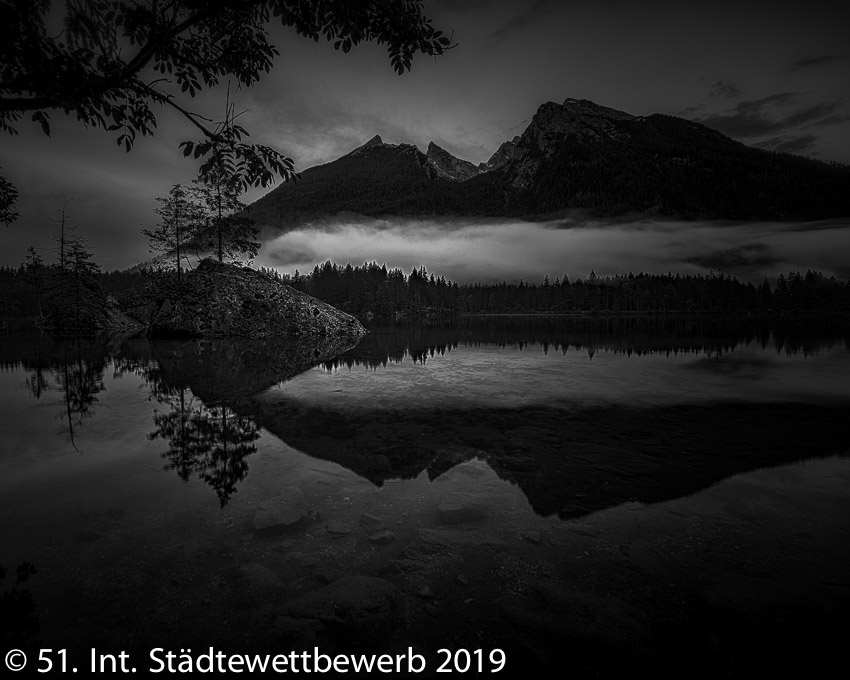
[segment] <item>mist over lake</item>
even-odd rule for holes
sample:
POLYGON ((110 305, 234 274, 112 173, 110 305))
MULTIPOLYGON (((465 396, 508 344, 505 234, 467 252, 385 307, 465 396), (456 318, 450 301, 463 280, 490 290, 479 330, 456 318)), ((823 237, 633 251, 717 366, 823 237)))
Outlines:
POLYGON ((602 276, 632 272, 696 274, 716 271, 754 282, 792 270, 804 272, 810 268, 843 278, 850 274, 846 253, 850 251, 850 221, 838 219, 810 222, 759 222, 733 223, 643 219, 613 223, 600 220, 554 220, 543 222, 516 221, 375 219, 352 217, 302 227, 265 241, 256 265, 270 266, 290 273, 297 269, 306 274, 318 263, 330 260, 340 264, 377 261, 407 271, 424 263, 430 272, 458 282, 541 281, 546 273, 553 280, 566 274, 572 278, 587 277, 591 270, 602 276))

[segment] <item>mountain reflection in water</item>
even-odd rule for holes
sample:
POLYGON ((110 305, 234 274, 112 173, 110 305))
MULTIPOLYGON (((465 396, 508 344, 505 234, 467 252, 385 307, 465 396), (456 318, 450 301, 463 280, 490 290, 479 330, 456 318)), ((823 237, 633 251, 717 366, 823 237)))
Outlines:
POLYGON ((847 413, 848 329, 813 319, 789 322, 712 318, 571 318, 499 317, 440 323, 376 325, 355 348, 329 340, 266 340, 152 341, 139 337, 93 341, 40 339, 5 344, 3 367, 25 369, 27 392, 40 401, 51 395, 73 449, 86 420, 94 418, 110 365, 115 377, 132 372, 146 383, 154 413, 145 437, 161 444, 165 467, 185 481, 197 477, 214 489, 223 508, 249 473, 248 462, 264 429, 304 453, 342 465, 378 486, 391 479, 413 479, 424 472, 431 481, 462 462, 483 459, 501 478, 519 486, 537 514, 573 517, 631 500, 656 502, 692 493, 740 471, 844 452, 843 425, 847 413), (739 381, 755 383, 748 398, 739 381), (662 372, 649 371, 652 359, 662 372))

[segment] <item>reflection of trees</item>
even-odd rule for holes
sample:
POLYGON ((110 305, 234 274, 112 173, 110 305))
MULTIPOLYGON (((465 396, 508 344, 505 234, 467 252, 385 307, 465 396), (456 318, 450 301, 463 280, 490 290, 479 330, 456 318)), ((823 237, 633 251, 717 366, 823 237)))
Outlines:
POLYGON ((77 351, 71 358, 66 354, 59 382, 63 392, 65 411, 71 443, 76 449, 74 427, 82 424, 83 419, 92 417, 94 413, 94 407, 98 400, 97 395, 104 390, 103 375, 105 367, 105 357, 101 355, 99 363, 84 361, 77 342, 77 351))
POLYGON ((463 317, 449 321, 375 323, 356 347, 324 363, 329 372, 342 367, 365 366, 373 369, 410 358, 416 364, 463 347, 489 346, 540 349, 545 353, 554 352, 582 351, 592 357, 596 352, 632 355, 667 354, 721 355, 754 341, 765 347, 772 341, 777 352, 789 355, 812 354, 835 347, 850 346, 850 331, 846 325, 815 317, 789 318, 749 318, 738 316, 533 316, 463 317))
POLYGON ((255 452, 260 430, 253 417, 244 410, 251 396, 333 357, 350 346, 350 340, 329 338, 266 340, 166 341, 153 344, 141 335, 64 339, 41 335, 35 343, 32 337, 20 336, 0 345, 0 370, 25 370, 27 392, 39 400, 53 394, 61 408, 61 418, 75 448, 79 426, 94 415, 100 392, 105 391, 104 372, 111 362, 114 376, 135 375, 146 384, 151 400, 162 406, 154 412, 155 429, 148 437, 165 441, 168 449, 162 453, 168 470, 174 470, 183 481, 196 476, 215 489, 223 508, 248 474, 247 456, 255 452))
POLYGON ((39 400, 49 393, 58 394, 61 407, 61 418, 63 427, 67 426, 71 444, 76 449, 76 434, 83 421, 93 416, 95 407, 99 400, 98 396, 105 388, 103 377, 108 358, 103 348, 92 342, 80 339, 54 340, 42 336, 31 354, 22 363, 27 373, 26 386, 31 395, 39 400))
POLYGON ((237 484, 247 476, 248 468, 246 457, 256 451, 255 441, 259 438, 258 426, 252 418, 238 415, 230 408, 224 405, 208 407, 183 387, 163 391, 161 384, 156 401, 168 407, 169 411, 156 411, 154 415, 156 430, 148 435, 149 439, 164 439, 168 444, 169 449, 161 454, 168 461, 164 469, 175 470, 182 480, 187 481, 195 475, 213 488, 218 496, 221 507, 225 506, 236 489, 237 484))
POLYGON ((212 340, 208 341, 184 340, 156 341, 149 346, 151 360, 125 364, 126 369, 141 375, 148 384, 151 397, 164 407, 154 415, 155 430, 147 436, 151 439, 162 439, 169 447, 162 455, 167 460, 166 469, 174 470, 184 481, 196 476, 215 489, 223 508, 248 472, 247 456, 255 452, 260 430, 253 416, 245 410, 252 396, 348 349, 350 339, 320 338, 316 339, 212 340))

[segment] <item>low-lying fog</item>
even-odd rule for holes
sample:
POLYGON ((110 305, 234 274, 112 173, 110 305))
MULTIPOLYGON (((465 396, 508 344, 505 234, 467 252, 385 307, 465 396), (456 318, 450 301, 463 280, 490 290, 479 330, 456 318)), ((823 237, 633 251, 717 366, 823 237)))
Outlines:
POLYGON ((338 264, 372 262, 409 270, 424 263, 430 272, 459 282, 526 281, 536 283, 547 273, 552 281, 566 274, 572 278, 585 277, 593 270, 601 276, 632 272, 667 273, 721 272, 754 282, 793 270, 816 269, 845 279, 850 277, 850 219, 800 223, 736 223, 645 220, 612 224, 600 221, 500 222, 415 220, 351 218, 303 228, 266 240, 256 263, 293 274, 296 268, 307 274, 317 264, 330 259, 338 264))

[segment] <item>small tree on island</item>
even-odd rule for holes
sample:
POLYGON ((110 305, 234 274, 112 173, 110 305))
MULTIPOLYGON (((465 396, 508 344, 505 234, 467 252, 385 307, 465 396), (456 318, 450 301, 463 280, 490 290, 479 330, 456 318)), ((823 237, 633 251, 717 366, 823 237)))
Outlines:
POLYGON ((174 258, 178 286, 181 280, 182 264, 187 246, 191 243, 195 243, 204 220, 204 215, 193 194, 193 189, 176 183, 171 188, 167 197, 159 197, 155 199, 161 204, 153 211, 161 218, 158 226, 154 230, 145 229, 141 231, 148 239, 151 252, 162 253, 167 259, 174 258))
POLYGON ((241 201, 242 189, 240 184, 224 171, 211 171, 197 181, 197 192, 205 218, 197 236, 200 248, 214 253, 219 262, 239 262, 241 256, 250 261, 257 257, 261 244, 256 240, 258 233, 254 220, 245 215, 246 205, 241 201))
POLYGON ((100 267, 92 258, 92 254, 86 247, 85 240, 77 234, 77 227, 68 220, 67 202, 58 209, 58 215, 53 221, 57 233, 52 237, 56 244, 55 255, 57 260, 47 265, 34 247, 29 248, 21 268, 24 278, 34 289, 39 324, 50 330, 66 334, 94 333, 101 325, 109 307, 109 301, 99 281, 100 267))
POLYGON ((241 196, 252 184, 252 177, 263 169, 252 158, 234 156, 229 145, 239 144, 247 132, 234 122, 237 117, 234 104, 230 100, 229 86, 224 117, 217 125, 214 132, 215 140, 202 144, 187 142, 183 143, 184 154, 210 155, 201 166, 195 183, 197 196, 206 214, 205 226, 199 232, 198 245, 215 253, 219 262, 238 261, 241 255, 246 255, 249 262, 257 256, 261 244, 255 240, 258 232, 254 225, 254 221, 245 215, 246 205, 240 201, 241 196))

